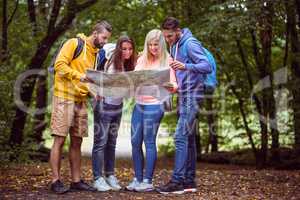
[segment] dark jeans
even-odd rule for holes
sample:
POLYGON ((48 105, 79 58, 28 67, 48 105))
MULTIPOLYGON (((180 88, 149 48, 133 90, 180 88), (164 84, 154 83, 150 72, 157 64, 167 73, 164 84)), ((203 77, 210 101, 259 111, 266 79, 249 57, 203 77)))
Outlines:
POLYGON ((154 171, 157 158, 156 138, 158 129, 162 118, 164 114, 163 110, 162 105, 146 105, 136 104, 133 111, 131 123, 131 135, 132 153, 132 157, 134 166, 135 176, 140 183, 143 179, 147 179, 151 184, 152 180, 154 171), (146 159, 145 176, 143 172, 144 168, 144 156, 142 148, 143 141, 145 143, 146 151, 146 159))
POLYGON ((114 174, 115 162, 115 154, 116 142, 122 114, 122 105, 113 105, 107 104, 101 101, 97 101, 94 105, 94 141, 92 153, 92 163, 94 179, 95 180, 102 176, 103 165, 104 167, 104 171, 106 176, 114 174))
POLYGON ((183 182, 189 183, 194 182, 195 177, 196 173, 196 156, 197 158, 196 149, 195 137, 196 133, 196 121, 197 115, 199 111, 199 106, 203 99, 183 98, 179 98, 179 116, 178 120, 175 134, 174 138, 175 144, 175 164, 173 173, 172 177, 172 181, 180 183, 185 183, 183 182))

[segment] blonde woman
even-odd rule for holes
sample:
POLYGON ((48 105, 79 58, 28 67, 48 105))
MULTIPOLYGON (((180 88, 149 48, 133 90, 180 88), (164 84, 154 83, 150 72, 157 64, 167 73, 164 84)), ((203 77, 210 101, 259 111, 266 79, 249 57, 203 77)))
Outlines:
MULTIPOLYGON (((128 190, 141 192, 150 191, 154 189, 152 181, 155 165, 157 159, 156 138, 160 122, 164 114, 163 106, 161 101, 152 96, 135 96, 136 104, 133 111, 131 123, 131 133, 132 155, 134 167, 135 177, 131 183, 126 187, 128 190), (142 147, 143 141, 146 148, 146 156, 145 169, 144 166, 144 157, 142 147)), ((170 58, 167 50, 165 41, 161 31, 157 29, 154 29, 149 32, 146 37, 143 51, 137 62, 136 70, 146 70, 164 68, 169 67, 170 58)), ((175 71, 171 69, 170 76, 171 83, 176 87, 176 82, 175 71)), ((157 86, 150 87, 148 86, 140 89, 157 90, 157 86)))

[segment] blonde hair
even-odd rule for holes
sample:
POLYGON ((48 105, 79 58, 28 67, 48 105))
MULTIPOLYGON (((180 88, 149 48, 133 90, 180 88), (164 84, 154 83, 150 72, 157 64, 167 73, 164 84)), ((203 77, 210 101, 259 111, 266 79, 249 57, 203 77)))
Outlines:
POLYGON ((152 56, 150 52, 149 51, 149 43, 154 40, 158 40, 160 50, 159 48, 159 50, 160 54, 158 58, 160 62, 160 66, 165 67, 167 67, 169 62, 168 57, 168 53, 165 40, 163 35, 161 31, 158 29, 153 29, 146 35, 143 52, 142 52, 141 56, 142 60, 146 66, 147 65, 150 64, 152 56))

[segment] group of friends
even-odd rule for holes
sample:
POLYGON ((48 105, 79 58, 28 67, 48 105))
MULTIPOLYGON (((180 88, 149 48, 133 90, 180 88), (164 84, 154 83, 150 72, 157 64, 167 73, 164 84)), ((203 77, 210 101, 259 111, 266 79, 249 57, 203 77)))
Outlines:
MULTIPOLYGON (((199 108, 203 100, 205 75, 211 73, 211 66, 200 42, 194 38, 189 28, 181 28, 179 20, 173 17, 168 17, 161 23, 161 29, 153 29, 146 35, 143 52, 137 53, 134 40, 128 36, 120 36, 110 56, 103 61, 98 58, 101 51, 105 53, 105 47, 112 33, 112 26, 106 21, 100 21, 94 27, 88 37, 80 33, 77 38, 73 38, 66 41, 61 48, 55 60, 54 90, 51 120, 51 129, 54 140, 50 156, 50 162, 52 173, 51 191, 61 194, 71 190, 88 191, 106 191, 122 189, 115 174, 115 153, 117 137, 122 115, 123 98, 103 97, 99 94, 90 94, 88 87, 89 79, 86 75, 86 69, 92 69, 101 70, 111 74, 130 71, 147 70, 166 68, 170 68, 170 83, 163 85, 170 93, 178 93, 178 120, 174 137, 175 149, 174 168, 170 180, 164 185, 154 188, 153 179, 157 157, 156 136, 165 111, 162 101, 152 96, 144 95, 136 95, 131 122, 131 139, 134 176, 125 188, 126 190, 140 192, 156 191, 163 194, 173 193, 178 194, 198 191, 195 179, 196 173, 196 146, 195 142, 196 120, 199 108), (81 150, 82 138, 88 136, 88 128, 87 99, 91 95, 94 114, 94 140, 92 152, 92 166, 94 181, 92 186, 81 179, 81 150), (60 171, 62 150, 67 134, 70 134, 69 160, 72 180, 69 188, 63 184, 60 171), (73 58, 79 44, 78 37, 83 42, 83 48, 78 57, 73 58), (145 146, 145 158, 142 147, 143 142, 145 146)), ((142 86, 140 90, 155 91, 157 86, 142 86)))

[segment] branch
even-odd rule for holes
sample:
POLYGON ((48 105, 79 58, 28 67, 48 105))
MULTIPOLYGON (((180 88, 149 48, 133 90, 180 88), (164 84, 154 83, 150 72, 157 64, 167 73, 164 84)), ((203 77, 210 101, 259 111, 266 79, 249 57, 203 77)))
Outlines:
POLYGON ((19 0, 16 0, 16 4, 11 16, 8 20, 7 22, 7 26, 9 26, 10 22, 11 23, 14 16, 17 10, 19 4, 19 0))
MULTIPOLYGON (((253 89, 254 85, 253 87, 253 82, 251 74, 247 63, 243 49, 241 45, 240 40, 237 39, 236 41, 239 51, 240 56, 243 64, 246 70, 247 78, 251 89, 253 89)), ((256 104, 258 113, 261 114, 262 110, 261 105, 261 103, 259 99, 256 94, 253 94, 253 97, 256 104)))
MULTIPOLYGON (((234 85, 230 84, 230 88, 237 99, 239 104, 239 108, 242 116, 244 126, 246 130, 247 135, 255 157, 257 157, 257 149, 254 143, 253 136, 252 138, 253 133, 248 124, 247 117, 244 107, 244 101, 237 91, 234 85)), ((218 59, 219 60, 221 65, 226 65, 225 61, 224 60, 220 54, 220 53, 217 52, 216 55, 218 59)), ((231 83, 233 81, 230 79, 230 75, 224 68, 223 71, 225 74, 227 80, 231 83)))
POLYGON ((48 34, 49 36, 51 32, 59 32, 64 29, 63 26, 69 26, 70 24, 69 22, 73 20, 76 16, 76 14, 91 6, 97 2, 99 0, 89 0, 83 3, 79 4, 77 4, 75 0, 69 0, 67 6, 67 14, 58 22, 56 26, 55 27, 56 22, 60 7, 61 7, 61 0, 57 0, 54 2, 54 6, 51 15, 51 17, 48 28, 48 34), (57 31, 54 30, 57 29, 57 31))
POLYGON ((263 55, 262 59, 263 61, 261 71, 264 72, 263 76, 269 75, 272 76, 271 73, 271 63, 272 51, 271 51, 273 35, 273 27, 274 9, 274 5, 272 1, 267 1, 266 5, 262 7, 262 10, 263 20, 261 20, 260 37, 261 44, 262 48, 262 55, 263 55))
MULTIPOLYGON (((52 46, 57 39, 66 31, 76 15, 76 9, 73 8, 76 7, 76 0, 69 0, 67 7, 67 13, 60 22, 58 27, 55 27, 53 31, 52 30, 50 34, 46 34, 44 38, 40 41, 38 46, 34 55, 31 59, 26 69, 42 69, 45 60, 52 46)), ((15 117, 13 118, 10 141, 17 144, 22 142, 22 137, 26 120, 27 113, 23 111, 16 107, 15 117)), ((25 105, 30 105, 36 80, 36 76, 28 80, 27 78, 23 85, 22 83, 21 94, 21 98, 25 105)))
POLYGON ((37 24, 36 17, 35 8, 34 1, 32 0, 27 0, 28 4, 28 10, 30 23, 32 24, 33 28, 33 35, 36 36, 37 34, 37 24))
POLYGON ((61 0, 55 0, 54 3, 53 8, 51 12, 50 18, 48 26, 48 36, 52 30, 53 32, 53 29, 55 26, 56 21, 61 7, 61 0))
MULTIPOLYGON (((293 2, 294 1, 285 0, 285 3, 287 15, 287 20, 289 24, 290 30, 290 31, 291 49, 293 53, 298 52, 300 51, 300 47, 297 29, 296 26, 296 13, 295 6, 293 2)), ((294 60, 294 55, 292 55, 293 57, 294 60)))
POLYGON ((295 0, 296 6, 297 6, 298 18, 298 25, 300 28, 300 0, 295 0))
POLYGON ((252 42, 252 47, 255 61, 257 66, 260 66, 261 64, 259 58, 259 52, 257 44, 257 40, 255 31, 254 29, 250 29, 250 31, 252 42))
POLYGON ((250 87, 253 88, 253 80, 249 69, 248 62, 247 62, 245 54, 241 45, 241 41, 238 39, 236 39, 236 43, 239 51, 240 57, 244 66, 246 70, 246 73, 250 87))
POLYGON ((3 0, 2 9, 2 27, 1 40, 1 44, 0 61, 2 62, 6 58, 8 47, 7 49, 8 44, 7 37, 8 33, 7 18, 7 0, 3 0))
MULTIPOLYGON (((252 138, 253 133, 248 124, 247 117, 247 115, 244 108, 244 101, 240 96, 236 90, 236 88, 232 85, 231 84, 230 88, 238 100, 239 106, 243 121, 246 131, 249 141, 255 156, 257 156, 257 151, 256 147, 254 143, 253 136, 252 138)), ((230 77, 228 73, 225 70, 225 74, 228 81, 230 81, 230 77)))

